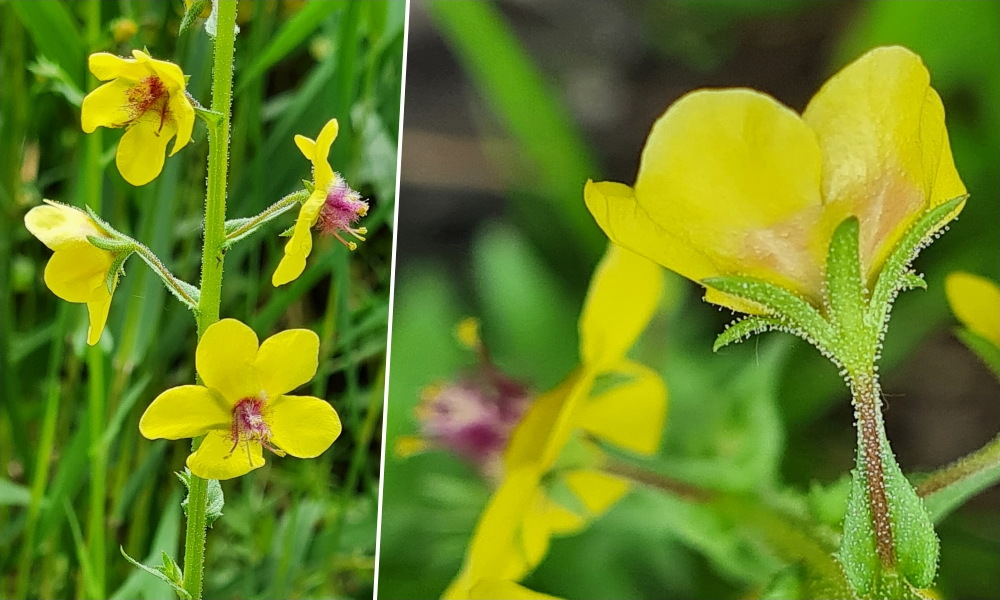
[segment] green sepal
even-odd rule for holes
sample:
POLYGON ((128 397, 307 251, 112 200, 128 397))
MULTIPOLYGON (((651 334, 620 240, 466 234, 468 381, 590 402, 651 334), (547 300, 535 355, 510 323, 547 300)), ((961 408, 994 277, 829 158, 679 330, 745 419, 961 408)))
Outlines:
POLYGON ((862 279, 859 240, 860 225, 857 217, 850 217, 842 222, 836 229, 831 239, 827 258, 826 293, 833 322, 837 324, 841 339, 864 338, 865 289, 862 279))
POLYGON ((702 284, 726 293, 763 306, 770 314, 781 322, 787 331, 801 337, 817 347, 826 354, 837 354, 838 345, 835 331, 817 310, 807 301, 791 291, 763 280, 741 276, 719 276, 702 280, 702 284))
POLYGON ((922 276, 912 271, 909 271, 900 278, 899 287, 900 291, 904 291, 914 289, 927 289, 927 284, 922 276))
POLYGON ((776 330, 781 331, 788 331, 787 327, 777 318, 764 316, 749 316, 730 324, 722 333, 718 335, 713 345, 713 352, 717 352, 721 348, 732 343, 739 343, 754 335, 776 330))
POLYGON ((1000 349, 987 339, 965 328, 957 328, 955 334, 964 345, 971 351, 990 369, 994 376, 1000 379, 1000 349))
POLYGON ((119 276, 124 274, 124 269, 123 267, 125 262, 131 254, 132 252, 117 254, 111 266, 106 274, 105 284, 109 294, 113 294, 116 285, 118 280, 119 276))
POLYGON ((132 253, 135 249, 135 244, 130 240, 117 239, 88 235, 87 239, 90 244, 102 250, 114 253, 132 253))
MULTIPOLYGON (((305 189, 311 194, 314 192, 315 188, 314 182, 308 180, 302 179, 302 182, 305 189)), ((304 198, 299 202, 304 202, 308 198, 304 198)))
POLYGON ((289 237, 293 235, 295 229, 295 225, 293 225, 279 234, 279 236, 284 237, 289 237))
MULTIPOLYGON (((881 433, 881 463, 894 545, 895 565, 894 572, 901 575, 908 587, 925 588, 932 586, 937 570, 939 551, 939 541, 934 530, 930 515, 913 487, 901 471, 889 448, 887 438, 881 433)), ((863 459, 859 448, 857 460, 859 466, 853 470, 851 488, 838 556, 844 567, 851 585, 863 597, 891 598, 911 596, 898 596, 892 579, 893 571, 885 571, 880 563, 868 497, 867 482, 863 468, 863 459)))
POLYGON ((935 238, 935 234, 948 222, 957 216, 957 212, 969 195, 965 195, 948 201, 924 213, 907 231, 889 254, 873 287, 869 308, 869 323, 884 324, 894 298, 900 290, 909 289, 914 281, 909 275, 910 265, 922 249, 929 245, 935 238))
POLYGON ((124 548, 120 546, 120 553, 133 565, 167 583, 175 592, 181 600, 190 600, 191 596, 189 592, 183 588, 183 580, 180 569, 177 565, 175 561, 164 552, 163 554, 164 564, 154 568, 144 564, 131 557, 125 552, 124 548))
MULTIPOLYGON (((206 523, 207 527, 211 527, 215 520, 222 516, 225 502, 223 493, 220 482, 214 479, 210 479, 207 486, 206 513, 206 523)), ((181 506, 186 517, 188 508, 190 489, 190 483, 192 475, 189 469, 185 468, 183 472, 175 472, 175 474, 189 492, 181 503, 181 506)))
POLYGON ((178 36, 183 35, 195 22, 206 7, 211 4, 209 0, 194 0, 185 13, 180 24, 178 31, 178 36))

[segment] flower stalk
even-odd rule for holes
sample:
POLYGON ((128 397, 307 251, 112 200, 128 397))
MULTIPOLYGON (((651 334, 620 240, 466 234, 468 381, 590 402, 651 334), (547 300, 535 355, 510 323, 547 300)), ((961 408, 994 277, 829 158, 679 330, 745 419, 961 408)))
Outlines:
MULTIPOLYGON (((235 34, 237 0, 218 0, 218 30, 214 42, 215 48, 213 70, 211 111, 222 115, 215 123, 209 123, 208 187, 206 196, 205 227, 202 260, 201 295, 198 305, 197 325, 199 338, 209 326, 219 320, 224 257, 226 199, 235 34)), ((201 599, 203 584, 206 528, 207 494, 208 481, 192 474, 189 491, 183 575, 183 588, 195 599, 201 599)), ((196 439, 192 445, 196 449, 201 440, 196 439)))
POLYGON ((308 190, 301 190, 287 195, 267 208, 257 215, 248 218, 231 220, 226 223, 225 240, 226 246, 230 245, 252 233, 261 226, 276 218, 307 199, 312 192, 308 190))

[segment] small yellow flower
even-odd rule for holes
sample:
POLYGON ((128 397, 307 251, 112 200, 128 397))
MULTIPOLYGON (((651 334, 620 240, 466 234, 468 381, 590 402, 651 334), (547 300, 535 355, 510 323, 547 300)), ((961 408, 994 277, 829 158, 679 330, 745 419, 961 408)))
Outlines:
POLYGON ((333 171, 328 161, 329 150, 339 131, 338 119, 332 119, 323 127, 316 141, 300 135, 295 136, 295 142, 302 154, 313 163, 314 189, 301 208, 291 237, 285 247, 284 254, 272 278, 273 286, 279 286, 294 280, 304 271, 307 258, 312 248, 311 227, 316 226, 321 232, 331 235, 353 251, 358 245, 341 237, 340 232, 345 232, 362 241, 368 230, 364 227, 354 227, 354 223, 367 214, 368 205, 356 191, 352 190, 341 176, 333 171))
POLYGON ((187 459, 187 467, 197 476, 208 479, 228 479, 242 475, 265 464, 262 449, 266 448, 280 456, 287 454, 301 458, 313 458, 323 453, 341 433, 341 423, 335 410, 324 400, 315 397, 288 395, 291 391, 314 377, 318 364, 319 338, 314 332, 303 329, 287 330, 272 336, 259 345, 257 336, 248 326, 234 319, 222 319, 205 330, 196 350, 196 367, 204 385, 184 385, 167 390, 154 399, 141 418, 139 426, 142 435, 149 439, 175 439, 205 436, 200 445, 187 459))
POLYGON ((81 120, 83 130, 90 134, 98 127, 127 128, 117 147, 116 164, 124 179, 133 185, 140 186, 150 182, 162 171, 167 143, 176 136, 171 155, 175 154, 190 141, 195 118, 195 111, 185 92, 186 80, 181 68, 172 63, 153 59, 142 51, 133 50, 134 59, 123 58, 107 53, 93 53, 89 59, 89 69, 100 80, 108 82, 91 92, 83 100, 81 120))
MULTIPOLYGON (((873 49, 830 79, 813 98, 801 116, 765 94, 750 89, 698 90, 681 98, 655 123, 645 146, 635 187, 609 182, 588 182, 584 191, 588 208, 610 239, 696 282, 715 276, 742 275, 770 281, 800 294, 818 307, 822 305, 825 258, 834 229, 850 215, 859 218, 863 274, 870 284, 900 237, 924 212, 967 193, 953 164, 941 99, 930 85, 930 75, 918 56, 901 46, 873 49)), ((709 287, 705 300, 746 312, 756 312, 744 302, 709 287)))
POLYGON ((595 272, 579 322, 581 366, 556 388, 536 398, 514 433, 504 457, 504 478, 478 521, 462 570, 442 596, 454 599, 488 598, 496 589, 523 590, 524 598, 546 597, 516 585, 546 554, 551 536, 577 532, 608 509, 629 490, 629 482, 597 468, 603 460, 602 452, 583 438, 595 438, 640 455, 653 455, 659 446, 665 418, 667 394, 662 378, 650 369, 624 357, 651 318, 660 300, 663 282, 661 270, 652 262, 612 244, 595 272), (561 454, 575 438, 590 458, 582 464, 559 465, 561 454), (569 507, 548 494, 552 486, 560 486, 576 499, 569 507), (604 390, 594 384, 601 378, 625 379, 622 383, 604 390))
POLYGON ((115 261, 115 255, 92 245, 87 236, 108 237, 108 233, 85 212, 67 205, 45 200, 46 206, 33 207, 25 216, 25 224, 28 230, 54 252, 45 269, 44 278, 47 287, 57 296, 69 302, 87 304, 90 320, 87 341, 89 345, 95 345, 100 338, 106 324, 111 302, 113 290, 119 277, 116 272, 111 292, 107 286, 107 277, 115 261))
POLYGON ((987 341, 995 347, 1000 348, 1000 287, 997 283, 986 278, 963 272, 956 272, 948 275, 945 282, 946 296, 953 312, 960 322, 971 332, 987 341))

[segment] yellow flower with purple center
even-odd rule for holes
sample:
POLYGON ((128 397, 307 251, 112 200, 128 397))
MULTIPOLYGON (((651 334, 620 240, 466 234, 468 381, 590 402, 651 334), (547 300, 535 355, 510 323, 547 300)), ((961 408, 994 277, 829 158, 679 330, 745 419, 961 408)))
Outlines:
POLYGON ((501 589, 527 599, 547 597, 515 584, 537 566, 547 552, 551 536, 576 533, 607 510, 631 489, 629 481, 603 469, 605 454, 589 440, 596 439, 642 456, 654 455, 659 445, 666 414, 667 390, 659 373, 624 357, 654 313, 660 299, 663 282, 660 268, 645 258, 612 244, 595 272, 579 322, 581 364, 564 382, 535 399, 513 434, 504 456, 503 480, 487 504, 477 524, 460 573, 444 593, 443 598, 458 599, 491 598, 501 589))
POLYGON ((90 322, 87 339, 88 344, 94 345, 99 341, 107 320, 113 293, 118 281, 118 274, 114 272, 110 291, 107 284, 109 273, 114 267, 116 258, 113 253, 96 247, 88 240, 88 236, 104 238, 110 235, 84 211, 67 205, 45 200, 46 206, 33 207, 25 216, 25 224, 28 230, 54 252, 45 269, 44 278, 47 287, 58 297, 70 302, 87 304, 90 322))
MULTIPOLYGON (((765 280, 791 290, 820 308, 824 303, 824 276, 826 255, 834 229, 851 215, 859 218, 862 275, 870 286, 899 239, 926 211, 967 194, 953 163, 941 99, 930 85, 930 75, 918 56, 903 47, 874 48, 827 81, 800 116, 766 94, 747 89, 700 90, 687 94, 671 106, 654 125, 645 146, 634 188, 614 182, 588 182, 585 189, 586 206, 610 239, 698 283, 715 276, 738 275, 765 280)), ((705 300, 745 312, 759 312, 755 306, 708 286, 705 300)))
POLYGON ((157 60, 138 50, 133 50, 133 59, 123 58, 107 53, 93 53, 89 59, 90 70, 100 81, 109 81, 87 95, 83 101, 81 119, 83 131, 91 134, 97 127, 126 128, 116 152, 116 164, 124 179, 134 186, 144 185, 157 177, 164 165, 166 148, 169 141, 176 137, 170 156, 174 155, 190 141, 195 118, 194 108, 186 94, 186 78, 180 67, 170 62, 157 60))
POLYGON ((333 236, 351 250, 356 249, 357 243, 345 239, 340 233, 346 233, 363 242, 368 230, 364 227, 354 227, 358 220, 367 214, 368 204, 347 183, 339 174, 334 172, 328 161, 329 150, 336 138, 339 130, 338 119, 330 119, 322 129, 316 140, 299 135, 294 136, 295 142, 302 154, 313 163, 313 191, 301 207, 291 237, 285 247, 283 256, 272 277, 273 286, 283 285, 299 277, 305 268, 306 260, 312 250, 312 238, 311 229, 315 226, 324 234, 333 236))
POLYGON ((208 479, 229 479, 265 465, 264 448, 280 456, 287 454, 301 458, 313 458, 323 453, 340 435, 342 427, 337 413, 328 402, 317 397, 293 395, 289 392, 311 380, 318 367, 319 338, 314 332, 302 328, 283 331, 258 344, 258 337, 248 326, 235 319, 222 319, 206 329, 196 349, 196 369, 204 385, 185 385, 169 389, 157 396, 142 416, 139 425, 142 435, 150 439, 174 439, 204 437, 200 445, 187 459, 187 466, 196 476, 208 479))

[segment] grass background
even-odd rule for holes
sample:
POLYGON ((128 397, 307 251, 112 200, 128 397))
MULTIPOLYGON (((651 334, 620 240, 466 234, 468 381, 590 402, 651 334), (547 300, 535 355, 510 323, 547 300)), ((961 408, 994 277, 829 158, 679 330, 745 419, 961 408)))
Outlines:
MULTIPOLYGON (((1000 280, 1000 170, 1000 5, 993 2, 764 2, 692 1, 579 3, 566 0, 464 3, 431 0, 412 4, 401 179, 396 300, 394 304, 379 597, 396 599, 437 597, 458 571, 472 528, 490 492, 471 468, 440 452, 403 459, 393 453, 394 440, 417 429, 412 410, 422 387, 451 377, 475 361, 453 338, 453 326, 466 314, 482 318, 484 339, 500 366, 541 392, 562 379, 576 363, 576 320, 590 272, 606 242, 583 205, 582 188, 587 178, 634 182, 640 152, 652 122, 680 95, 695 88, 745 86, 760 89, 799 111, 831 74, 875 45, 904 44, 922 56, 944 101, 956 164, 972 196, 959 221, 916 262, 930 289, 903 294, 896 304, 882 362, 888 434, 905 472, 929 470, 980 447, 1000 430, 999 386, 975 357, 955 340, 942 286, 945 273, 961 268, 1000 280)), ((697 286, 671 276, 662 308, 633 354, 663 373, 670 391, 669 414, 658 469, 729 489, 806 498, 816 506, 833 497, 830 521, 838 526, 837 481, 853 466, 854 434, 849 397, 835 369, 810 347, 777 333, 712 355, 711 342, 732 316, 702 303, 697 286)), ((547 558, 526 582, 533 589, 566 598, 753 598, 780 565, 763 551, 677 503, 640 489, 580 535, 555 541, 547 558)), ((1000 519, 995 486, 937 526, 943 546, 938 589, 947 598, 990 598, 1000 596, 1000 519)))
MULTIPOLYGON (((117 547, 156 566, 163 550, 181 561, 181 485, 174 476, 190 450, 186 442, 147 441, 138 434, 137 420, 152 398, 168 387, 193 382, 194 319, 135 257, 115 294, 107 329, 95 350, 85 346, 86 308, 58 300, 43 286, 42 273, 50 252, 23 228, 23 215, 45 197, 78 206, 96 197, 96 208, 111 224, 150 246, 179 278, 198 282, 207 144, 205 125, 196 124, 193 143, 168 160, 162 174, 150 185, 135 189, 122 180, 113 163, 120 130, 85 136, 79 127, 81 97, 97 85, 85 70, 88 53, 106 51, 127 56, 134 47, 179 64, 190 77, 189 92, 204 105, 209 104, 212 45, 200 24, 178 39, 182 1, 0 1, 0 336, 0 597, 61 597, 166 598, 172 593, 159 581, 136 570, 121 557, 117 547), (114 37, 129 21, 138 27, 133 38, 114 37), (108 480, 101 490, 90 484, 102 475, 108 480)), ((209 533, 205 595, 214 598, 366 598, 373 588, 382 409, 405 11, 403 2, 283 2, 241 2, 236 54, 228 218, 251 216, 310 179, 310 166, 292 143, 294 133, 314 137, 329 118, 338 117, 341 132, 330 153, 331 165, 370 201, 369 240, 352 253, 332 239, 318 240, 304 275, 278 290, 269 283, 285 242, 277 235, 294 221, 293 212, 227 253, 221 315, 247 321, 262 339, 287 327, 310 327, 321 336, 320 372, 303 392, 327 398, 341 415, 345 433, 318 460, 275 459, 250 475, 223 483, 227 501, 223 516, 209 533)))

